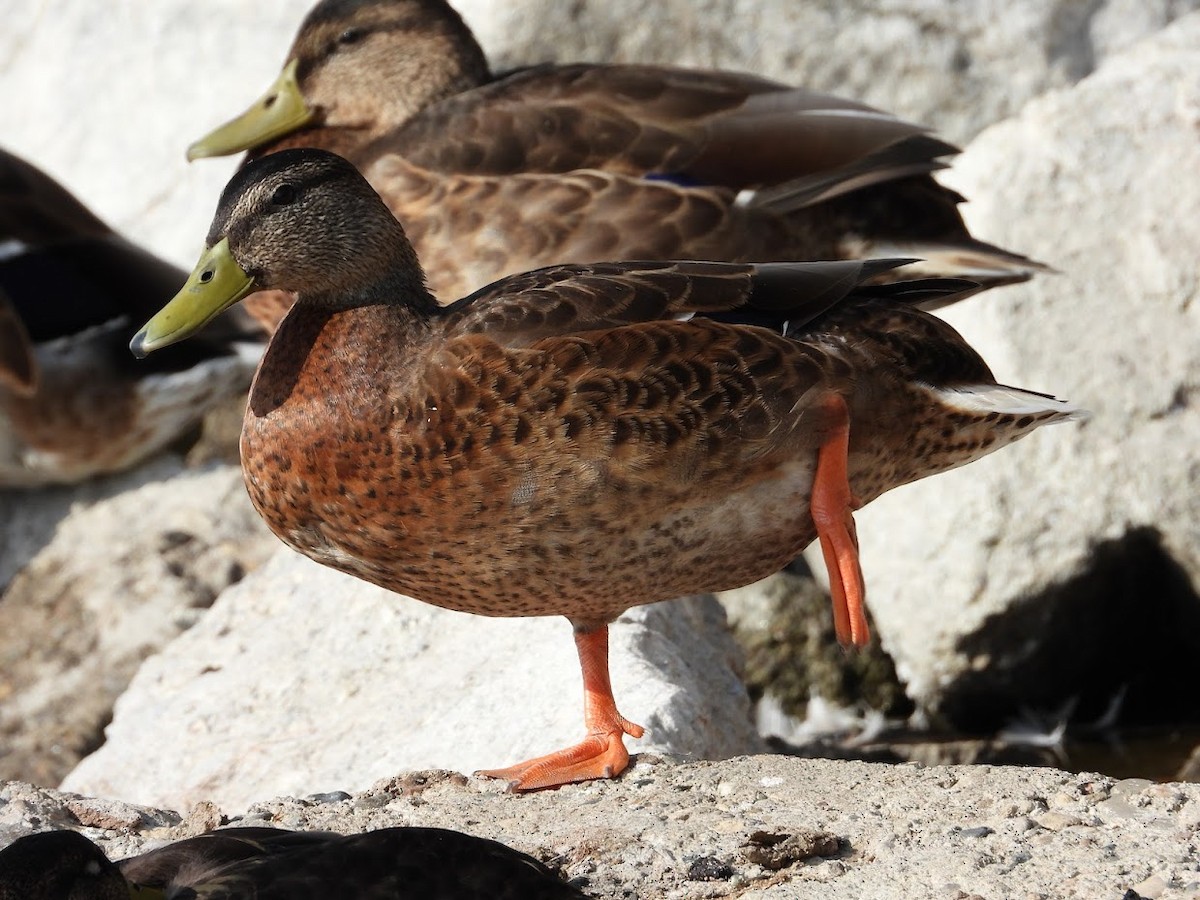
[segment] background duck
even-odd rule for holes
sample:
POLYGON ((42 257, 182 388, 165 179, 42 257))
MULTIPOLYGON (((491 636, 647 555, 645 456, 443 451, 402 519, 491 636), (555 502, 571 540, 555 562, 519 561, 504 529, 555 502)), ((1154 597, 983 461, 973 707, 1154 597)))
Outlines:
POLYGON ((537 860, 497 842, 438 828, 397 827, 350 835, 253 827, 223 829, 175 843, 114 863, 86 836, 70 830, 44 832, 19 838, 0 852, 0 900, 235 900, 241 898, 304 900, 349 896, 358 900, 507 900, 567 900, 586 896, 563 882, 537 860))
POLYGON ((223 193, 203 255, 184 288, 131 342, 138 356, 179 341, 255 289, 294 290, 298 300, 268 346, 252 389, 241 438, 243 467, 251 500, 278 537, 319 562, 436 605, 490 616, 564 615, 574 626, 584 680, 587 739, 576 747, 493 774, 524 790, 619 773, 629 762, 622 738, 642 731, 616 711, 607 669, 607 625, 630 606, 743 585, 774 572, 818 536, 830 571, 838 636, 857 645, 868 639, 852 510, 891 488, 980 457, 1047 423, 1073 418, 1074 407, 1044 395, 998 385, 984 363, 947 324, 915 307, 974 288, 960 281, 929 280, 871 287, 865 282, 900 261, 791 264, 625 263, 554 267, 504 279, 444 308, 434 301, 404 230, 353 166, 328 152, 308 149, 274 153, 243 168, 223 193))
POLYGON ((24 160, 0 149, 0 487, 24 487, 71 482, 130 467, 191 430, 216 403, 247 387, 261 348, 261 335, 240 316, 224 316, 215 330, 192 348, 176 348, 148 367, 131 363, 126 350, 128 328, 160 307, 187 274, 117 235, 55 181, 24 160))
MULTIPOLYGON (((449 300, 507 274, 556 263, 628 259, 789 260, 905 256, 923 260, 885 277, 965 276, 986 287, 1025 280, 1044 266, 971 237, 956 208, 962 198, 929 177, 957 150, 916 125, 861 104, 737 73, 636 65, 544 65, 494 77, 478 44, 460 16, 443 0, 324 0, 303 21, 279 79, 246 113, 191 146, 189 158, 253 149, 256 156, 289 146, 313 146, 337 152, 358 165, 400 219, 429 270, 433 294, 449 300)), ((254 298, 248 307, 265 322, 276 321, 289 298, 254 298)))

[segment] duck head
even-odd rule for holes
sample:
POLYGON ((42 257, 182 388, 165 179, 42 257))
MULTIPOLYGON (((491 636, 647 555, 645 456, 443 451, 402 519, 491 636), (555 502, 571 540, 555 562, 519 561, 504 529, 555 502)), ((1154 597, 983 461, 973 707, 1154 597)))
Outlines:
POLYGON ((130 348, 139 357, 188 337, 252 291, 276 289, 296 292, 297 302, 338 307, 404 300, 423 309, 433 307, 418 260, 400 225, 374 190, 348 161, 327 151, 306 148, 281 151, 252 162, 236 173, 223 192, 207 239, 207 248, 181 290, 135 335, 130 348))
POLYGON ((189 160, 255 149, 307 128, 352 129, 360 139, 372 139, 398 127, 430 103, 486 82, 490 77, 484 54, 463 19, 443 0, 323 0, 304 19, 277 81, 242 114, 195 143, 187 150, 189 160))

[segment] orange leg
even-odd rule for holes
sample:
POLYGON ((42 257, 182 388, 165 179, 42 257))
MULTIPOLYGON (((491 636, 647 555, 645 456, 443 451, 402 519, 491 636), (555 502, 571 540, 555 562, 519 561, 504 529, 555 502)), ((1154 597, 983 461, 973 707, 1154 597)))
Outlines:
POLYGON ((850 491, 848 475, 849 417, 844 399, 837 394, 825 402, 832 414, 833 424, 819 449, 810 506, 829 576, 837 638, 844 645, 864 646, 869 640, 869 630, 864 607, 865 587, 858 554, 858 545, 853 513, 861 504, 850 491))
POLYGON ((623 742, 624 734, 640 739, 644 732, 643 728, 623 718, 617 710, 611 687, 608 663, 608 628, 604 626, 591 630, 574 632, 584 682, 584 717, 588 735, 580 744, 503 769, 479 771, 479 775, 506 780, 513 791, 523 791, 560 786, 568 783, 617 776, 628 766, 629 756, 623 742))

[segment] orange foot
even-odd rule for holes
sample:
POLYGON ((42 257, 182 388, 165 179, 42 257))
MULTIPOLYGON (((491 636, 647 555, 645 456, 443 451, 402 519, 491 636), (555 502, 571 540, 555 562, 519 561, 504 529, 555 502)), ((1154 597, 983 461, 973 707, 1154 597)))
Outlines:
POLYGON ((622 719, 622 727, 613 731, 595 732, 576 745, 502 769, 479 771, 478 775, 505 780, 512 791, 526 791, 560 786, 564 784, 603 778, 613 778, 625 770, 630 759, 623 742, 624 733, 639 738, 645 732, 641 727, 622 719))
POLYGON ((851 493, 848 477, 849 418, 844 398, 835 395, 826 401, 833 423, 819 450, 810 504, 811 512, 828 572, 833 603, 835 628, 839 642, 845 645, 864 646, 869 640, 869 627, 865 612, 865 587, 858 554, 858 544, 852 512, 863 504, 851 493))
POLYGON ((617 711, 611 688, 608 665, 608 634, 606 625, 593 630, 576 631, 575 637, 584 683, 585 723, 590 733, 583 741, 571 747, 505 768, 477 772, 482 776, 506 780, 513 791, 526 791, 560 786, 569 783, 617 776, 628 767, 629 755, 623 743, 624 734, 639 739, 645 731, 642 727, 627 720, 617 711))

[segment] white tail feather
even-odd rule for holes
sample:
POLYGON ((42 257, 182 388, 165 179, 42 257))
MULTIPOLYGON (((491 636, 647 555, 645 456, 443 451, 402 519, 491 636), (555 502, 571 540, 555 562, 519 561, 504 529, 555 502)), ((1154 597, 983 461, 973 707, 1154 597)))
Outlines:
POLYGON ((1048 395, 1004 385, 968 385, 955 388, 933 387, 928 388, 947 406, 974 413, 987 413, 994 412, 1013 415, 1040 415, 1048 412, 1054 414, 1046 423, 1088 419, 1091 413, 1074 404, 1048 395))

